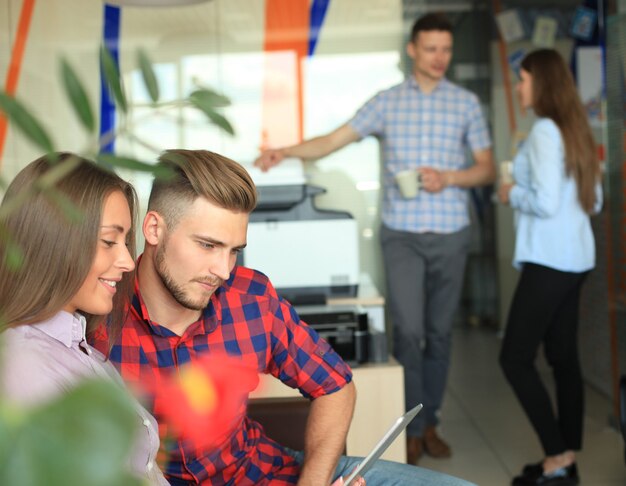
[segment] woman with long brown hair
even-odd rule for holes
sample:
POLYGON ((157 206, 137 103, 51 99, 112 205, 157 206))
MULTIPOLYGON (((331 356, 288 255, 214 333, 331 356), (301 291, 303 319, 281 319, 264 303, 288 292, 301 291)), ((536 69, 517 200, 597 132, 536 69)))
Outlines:
POLYGON ((529 54, 522 60, 518 93, 522 108, 532 108, 537 117, 527 139, 515 158, 513 168, 514 184, 501 185, 498 198, 515 209, 516 235, 514 266, 522 271, 512 302, 500 356, 501 366, 541 442, 545 456, 539 463, 527 465, 513 481, 512 485, 575 485, 579 480, 574 454, 582 447, 583 407, 583 384, 577 349, 578 308, 581 286, 586 275, 595 265, 595 245, 589 215, 599 211, 602 201, 599 166, 594 139, 571 73, 563 58, 554 49, 540 49, 529 54), (552 368, 556 385, 556 409, 553 409, 549 395, 534 365, 538 348, 543 342, 546 359, 552 368))
MULTIPOLYGON (((24 168, 9 185, 0 208, 12 205, 26 193, 33 192, 25 203, 20 204, 0 221, 0 229, 4 234, 0 247, 0 317, 5 327, 1 337, 0 390, 4 397, 19 404, 34 405, 68 391, 86 378, 110 379, 124 386, 113 365, 86 342, 86 336, 107 314, 111 315, 111 325, 120 324, 130 293, 134 263, 134 229, 136 198, 133 187, 114 174, 101 169, 91 162, 67 152, 39 158, 24 168), (37 189, 38 184, 54 165, 64 162, 74 165, 73 169, 50 190, 44 192, 37 189), (17 270, 8 265, 8 241, 17 246, 22 254, 22 262, 17 270), (68 220, 68 213, 60 208, 59 199, 72 204, 79 213, 79 222, 68 220)), ((156 421, 137 403, 137 419, 138 431, 132 456, 129 460, 131 472, 148 479, 151 484, 168 485, 155 463, 159 442, 156 421)))

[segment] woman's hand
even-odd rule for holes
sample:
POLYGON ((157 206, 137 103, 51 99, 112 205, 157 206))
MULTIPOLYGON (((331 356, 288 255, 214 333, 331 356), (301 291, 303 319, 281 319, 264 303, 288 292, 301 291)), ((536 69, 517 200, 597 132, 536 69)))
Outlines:
POLYGON ((498 199, 501 203, 505 204, 509 204, 509 198, 510 192, 514 184, 501 184, 498 189, 498 199))

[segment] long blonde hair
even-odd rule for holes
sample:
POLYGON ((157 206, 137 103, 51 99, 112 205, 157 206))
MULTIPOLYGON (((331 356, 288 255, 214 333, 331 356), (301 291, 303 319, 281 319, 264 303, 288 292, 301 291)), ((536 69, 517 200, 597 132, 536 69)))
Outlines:
POLYGON ((553 49, 540 49, 527 54, 520 66, 532 76, 533 109, 538 116, 552 119, 560 129, 565 148, 566 172, 575 179, 577 185, 578 199, 583 209, 588 213, 592 213, 596 200, 595 186, 601 176, 595 141, 587 119, 587 115, 579 96, 572 74, 561 55, 553 49))
MULTIPOLYGON (((67 214, 45 193, 38 191, 16 210, 0 221, 0 230, 18 246, 23 255, 22 265, 16 270, 9 268, 6 261, 7 246, 4 237, 0 243, 0 316, 6 325, 11 326, 33 323, 48 319, 64 308, 81 287, 92 265, 95 255, 100 228, 103 207, 106 197, 114 191, 122 191, 128 203, 133 223, 129 235, 129 250, 134 259, 135 249, 136 194, 132 186, 113 173, 103 170, 90 161, 69 153, 58 153, 52 157, 58 164, 71 158, 79 159, 78 166, 55 185, 56 191, 73 203, 82 214, 79 222, 68 221, 67 214)), ((48 155, 32 162, 21 171, 10 184, 2 202, 3 207, 24 191, 32 190, 36 181, 48 172, 52 166, 48 155)), ((125 273, 117 288, 111 319, 113 326, 121 326, 133 283, 132 275, 125 273)), ((89 331, 93 329, 102 316, 86 315, 89 331)))

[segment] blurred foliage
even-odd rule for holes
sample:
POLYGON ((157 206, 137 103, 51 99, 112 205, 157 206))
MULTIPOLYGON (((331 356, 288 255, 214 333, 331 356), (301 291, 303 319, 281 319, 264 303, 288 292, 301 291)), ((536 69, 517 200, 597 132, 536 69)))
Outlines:
POLYGON ((129 475, 128 466, 133 434, 138 424, 137 413, 125 390, 113 382, 99 381, 88 381, 50 402, 33 408, 16 408, 9 403, 3 402, 0 408, 0 484, 27 486, 100 486, 141 485, 142 481, 129 475))
MULTIPOLYGON (((116 128, 95 139, 96 123, 92 103, 82 82, 68 60, 63 58, 60 62, 60 74, 63 88, 74 113, 93 142, 78 154, 109 170, 124 169, 152 173, 155 177, 164 178, 170 177, 172 172, 161 166, 155 164, 155 160, 143 161, 121 154, 100 153, 100 149, 119 137, 127 136, 145 146, 149 146, 128 129, 129 124, 125 120, 128 115, 128 104, 119 70, 111 53, 103 45, 100 49, 100 63, 106 86, 112 96, 118 109, 118 122, 116 128)), ((159 102, 160 90, 152 63, 144 50, 138 49, 137 54, 137 62, 146 90, 150 97, 155 112, 163 112, 185 106, 193 107, 205 114, 208 122, 215 125, 228 134, 234 135, 235 131, 230 122, 218 110, 230 105, 229 99, 209 88, 199 87, 183 99, 175 101, 159 102)), ((51 137, 43 126, 21 101, 0 90, 0 110, 8 119, 24 136, 45 153, 55 152, 56 148, 51 137)), ((71 170, 77 161, 69 159, 53 168, 36 186, 35 191, 42 191, 67 214, 70 221, 78 219, 79 214, 72 205, 54 190, 55 183, 71 170)), ((12 245, 10 238, 3 236, 2 222, 3 218, 22 204, 26 203, 33 193, 21 195, 0 210, 0 244, 7 245, 3 256, 11 268, 18 268, 20 263, 19 250, 12 245)), ((0 187, 6 187, 5 181, 0 177, 0 187)), ((50 164, 55 165, 56 161, 51 157, 50 164)))
MULTIPOLYGON (((96 381, 85 383, 56 399, 33 408, 16 407, 0 395, 0 484, 27 486, 131 486, 143 484, 139 479, 129 476, 128 467, 132 439, 139 421, 132 401, 126 391, 113 382, 96 381)), ((73 111, 89 136, 93 144, 78 154, 109 170, 124 169, 151 173, 160 178, 171 176, 171 171, 150 161, 143 161, 124 155, 99 153, 101 148, 120 136, 137 137, 128 131, 124 118, 129 110, 119 70, 110 52, 104 46, 100 50, 100 62, 106 85, 118 109, 118 123, 116 129, 95 139, 96 121, 87 90, 67 59, 60 60, 60 73, 63 87, 73 111)), ((3 224, 4 219, 38 192, 42 192, 63 211, 70 223, 79 223, 83 214, 54 185, 71 171, 78 160, 72 157, 59 164, 52 155, 50 161, 52 169, 36 183, 30 191, 25 191, 0 208, 0 244, 7 268, 18 272, 22 262, 22 252, 3 224)), ((227 98, 209 89, 199 88, 186 98, 175 102, 160 103, 158 83, 150 60, 144 51, 138 50, 137 60, 145 86, 155 109, 162 110, 185 106, 195 107, 206 115, 208 121, 231 135, 235 133, 230 123, 218 110, 230 104, 227 98)), ((21 101, 0 90, 0 109, 17 130, 44 153, 50 154, 56 150, 52 139, 43 126, 21 101)), ((4 327, 0 302, 0 330, 4 327)), ((6 188, 6 182, 0 176, 0 187, 6 188)))

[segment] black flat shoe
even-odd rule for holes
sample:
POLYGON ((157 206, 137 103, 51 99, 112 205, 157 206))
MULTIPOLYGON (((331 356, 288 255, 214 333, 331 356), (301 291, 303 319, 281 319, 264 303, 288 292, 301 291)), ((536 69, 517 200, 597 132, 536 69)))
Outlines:
POLYGON ((538 474, 542 474, 543 472, 543 462, 541 461, 537 463, 527 464, 523 467, 522 474, 527 474, 535 472, 538 472, 538 474))
POLYGON ((579 480, 576 463, 573 463, 565 468, 561 468, 548 474, 544 473, 541 463, 537 464, 530 464, 524 467, 522 474, 514 478, 511 486, 574 486, 578 484, 579 480))

